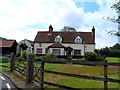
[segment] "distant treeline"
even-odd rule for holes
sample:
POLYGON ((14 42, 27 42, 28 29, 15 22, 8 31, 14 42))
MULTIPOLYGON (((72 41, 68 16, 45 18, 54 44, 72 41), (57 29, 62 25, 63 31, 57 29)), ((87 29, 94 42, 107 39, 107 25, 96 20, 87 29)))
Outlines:
POLYGON ((118 43, 117 43, 111 47, 109 47, 101 48, 100 50, 96 50, 94 51, 106 57, 120 57, 120 44, 118 43))

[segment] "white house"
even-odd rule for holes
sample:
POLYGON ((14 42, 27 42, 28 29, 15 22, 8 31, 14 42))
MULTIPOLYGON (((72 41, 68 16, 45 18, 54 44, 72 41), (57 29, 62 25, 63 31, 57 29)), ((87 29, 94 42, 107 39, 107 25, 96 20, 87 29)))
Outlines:
POLYGON ((93 27, 91 32, 62 32, 58 31, 60 32, 53 31, 53 28, 51 24, 49 27, 49 31, 39 31, 36 36, 34 42, 34 53, 37 54, 45 54, 49 53, 50 54, 52 53, 56 55, 66 55, 66 48, 68 47, 72 48, 72 52, 69 53, 72 55, 77 55, 84 56, 85 52, 93 52, 95 49, 95 28, 93 27))
POLYGON ((18 45, 17 48, 17 55, 21 56, 22 55, 22 51, 25 50, 26 50, 27 53, 33 53, 34 47, 34 45, 33 41, 25 39, 23 40, 21 40, 18 45))

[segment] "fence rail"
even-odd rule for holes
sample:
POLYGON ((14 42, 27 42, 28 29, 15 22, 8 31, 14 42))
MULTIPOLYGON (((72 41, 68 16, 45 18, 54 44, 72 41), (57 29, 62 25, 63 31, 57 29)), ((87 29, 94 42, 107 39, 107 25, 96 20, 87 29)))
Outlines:
MULTIPOLYGON (((58 84, 45 81, 44 79, 45 77, 44 78, 44 73, 55 74, 65 76, 74 77, 79 78, 92 80, 103 81, 104 83, 104 90, 107 90, 108 88, 108 82, 119 83, 120 83, 120 80, 116 79, 108 78, 108 66, 120 66, 120 63, 116 63, 102 62, 96 62, 80 61, 76 61, 78 60, 72 61, 64 59, 54 58, 56 59, 45 59, 39 60, 41 61, 37 63, 40 64, 40 67, 37 67, 33 64, 35 63, 32 56, 29 55, 27 58, 27 61, 24 63, 24 62, 24 60, 18 63, 16 68, 18 67, 22 67, 22 70, 18 69, 19 70, 15 69, 15 70, 20 72, 21 74, 26 75, 26 79, 27 83, 32 82, 33 80, 39 83, 40 83, 40 88, 43 89, 44 89, 44 84, 55 86, 62 88, 69 89, 77 89, 72 87, 71 87, 58 84), (73 65, 80 65, 95 66, 103 66, 104 68, 104 77, 91 76, 87 75, 82 75, 70 73, 60 72, 56 71, 46 70, 44 66, 45 66, 46 63, 59 64, 65 64, 69 63, 73 65), (23 66, 19 66, 21 62, 22 64, 23 62, 24 64, 24 67, 23 66), (22 72, 22 71, 26 72, 26 74, 22 72), (36 81, 35 77, 36 78, 38 79, 36 81), (36 77, 38 76, 39 76, 41 77, 36 77)), ((11 57, 11 61, 15 61, 13 57, 11 57)), ((12 70, 14 66, 11 66, 12 70)), ((14 65, 14 63, 10 63, 13 65, 14 65)))
MULTIPOLYGON (((44 59, 40 61, 42 62, 41 65, 46 63, 59 64, 64 64, 69 63, 73 65, 80 65, 95 66, 104 66, 104 78, 102 77, 98 77, 85 75, 81 75, 68 73, 60 72, 52 71, 43 69, 41 70, 42 74, 44 71, 44 73, 55 74, 65 76, 74 77, 79 78, 92 80, 103 81, 104 83, 104 90, 107 90, 108 88, 108 82, 120 83, 120 80, 116 79, 108 78, 108 66, 120 66, 120 63, 109 63, 105 61, 106 62, 95 62, 81 61, 72 61, 68 62, 68 60, 60 59, 44 59)), ((41 85, 47 84, 50 85, 59 87, 64 88, 73 89, 75 88, 69 87, 67 86, 66 88, 66 86, 53 83, 44 81, 44 77, 43 80, 41 80, 41 85)), ((45 75, 42 76, 43 78, 44 76, 45 75)), ((43 85, 42 87, 44 87, 43 85)))

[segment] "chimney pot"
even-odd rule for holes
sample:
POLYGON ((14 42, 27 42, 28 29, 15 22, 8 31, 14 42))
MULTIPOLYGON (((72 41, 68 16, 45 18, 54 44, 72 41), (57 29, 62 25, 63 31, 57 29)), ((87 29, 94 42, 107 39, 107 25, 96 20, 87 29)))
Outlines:
POLYGON ((51 24, 49 27, 49 32, 52 32, 53 30, 53 28, 51 24))
POLYGON ((93 25, 92 31, 93 35, 93 40, 95 44, 95 29, 93 25))

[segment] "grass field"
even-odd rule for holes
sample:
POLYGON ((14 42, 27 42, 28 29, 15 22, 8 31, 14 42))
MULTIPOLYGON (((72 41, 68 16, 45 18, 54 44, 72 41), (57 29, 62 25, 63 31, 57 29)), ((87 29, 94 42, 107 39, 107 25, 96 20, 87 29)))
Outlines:
MULTIPOLYGON (((50 75, 47 74, 45 77, 47 78, 44 78, 48 81, 57 83, 58 84, 69 86, 77 88, 102 88, 104 87, 104 83, 101 81, 90 80, 77 78, 70 77, 57 75, 53 74, 52 75, 48 74, 50 75)), ((60 68, 54 71, 64 72, 78 74, 87 75, 100 77, 104 77, 103 74, 104 73, 103 69, 104 71, 103 67, 99 66, 75 66, 74 64, 74 66, 68 64, 64 65, 60 68)), ((118 69, 114 69, 113 67, 108 67, 108 72, 109 76, 107 77, 111 78, 118 79, 118 69)), ((110 83, 108 84, 109 88, 117 88, 118 86, 118 84, 116 83, 110 83)), ((49 88, 56 88, 54 87, 50 87, 52 86, 48 87, 49 88)))
MULTIPOLYGON (((45 73, 45 80, 51 82, 52 82, 63 85, 79 88, 103 88, 104 84, 102 81, 100 81, 90 80, 70 77, 57 75, 53 74, 49 74, 45 73)), ((65 65, 61 64, 45 64, 45 69, 50 70, 64 72, 68 73, 81 74, 89 75, 94 76, 103 77, 104 70, 102 66, 86 66, 80 65, 80 66, 78 65, 64 64, 65 65)), ((107 77, 112 78, 118 79, 118 68, 116 67, 108 67, 108 72, 109 76, 107 77)), ((118 62, 120 58, 116 58, 108 57, 106 58, 108 62, 118 62)), ((116 83, 110 83, 108 84, 109 88, 117 88, 118 86, 118 84, 116 83)), ((6 68, 3 67, 2 70, 6 72, 7 71, 10 69, 6 68)), ((2 63, 2 65, 10 66, 9 65, 9 63, 2 63)), ((51 86, 50 86, 47 88, 56 88, 51 86)), ((40 65, 38 64, 35 65, 38 67, 40 67, 40 65)))
POLYGON ((108 57, 105 59, 109 62, 115 62, 115 63, 119 62, 120 64, 120 58, 116 57, 108 57))

